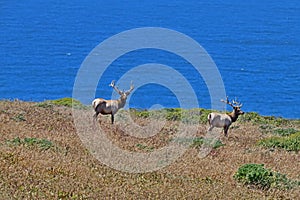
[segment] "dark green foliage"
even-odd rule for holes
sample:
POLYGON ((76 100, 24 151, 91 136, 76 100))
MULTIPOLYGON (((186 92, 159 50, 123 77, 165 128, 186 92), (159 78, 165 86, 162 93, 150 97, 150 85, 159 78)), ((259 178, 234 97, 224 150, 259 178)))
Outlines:
POLYGON ((166 115, 166 119, 172 121, 180 121, 182 118, 184 114, 183 111, 184 113, 183 109, 179 108, 166 108, 161 111, 165 112, 166 115))
POLYGON ((49 101, 43 101, 45 102, 40 102, 36 104, 37 107, 46 108, 53 108, 53 104, 49 101))
POLYGON ((286 175, 275 172, 269 169, 264 168, 264 164, 245 164, 240 167, 236 173, 235 172, 234 179, 235 179, 240 182, 247 185, 252 185, 257 187, 261 189, 268 189, 272 187, 280 189, 290 189, 297 185, 299 185, 299 181, 291 180, 286 177, 286 175))
POLYGON ((44 108, 52 108, 54 105, 63 106, 77 108, 87 108, 81 102, 77 100, 72 98, 66 97, 67 98, 63 98, 55 100, 50 100, 42 102, 36 104, 36 106, 44 108))
POLYGON ((255 112, 247 112, 249 113, 245 113, 243 116, 239 117, 241 118, 241 121, 248 122, 252 122, 254 124, 259 124, 266 125, 264 124, 272 125, 276 126, 287 125, 290 123, 290 120, 279 117, 269 116, 262 116, 255 112))
POLYGON ((273 134, 281 136, 287 136, 298 132, 299 131, 293 128, 277 128, 279 129, 275 129, 273 132, 273 134))
POLYGON ((213 141, 213 139, 208 139, 201 137, 196 137, 196 139, 195 137, 191 146, 192 147, 196 148, 200 148, 203 144, 208 144, 212 145, 212 148, 216 149, 220 147, 226 145, 224 144, 219 140, 213 141), (211 143, 214 142, 213 144, 211 143))
POLYGON ((175 108, 165 108, 160 110, 155 110, 135 109, 130 109, 130 113, 137 117, 146 118, 152 117, 155 118, 161 118, 165 119, 169 121, 180 121, 186 124, 199 124, 197 123, 206 124, 207 122, 207 117, 210 112, 213 112, 210 110, 208 110, 200 108, 189 109, 175 108))
POLYGON ((23 114, 19 114, 11 118, 13 119, 13 120, 17 122, 26 121, 25 116, 23 114))
POLYGON ((130 114, 132 114, 137 117, 142 118, 148 118, 150 116, 150 112, 148 110, 142 109, 136 109, 130 108, 130 114))
POLYGON ((288 151, 299 151, 300 149, 300 132, 299 132, 283 137, 275 136, 268 138, 263 139, 258 142, 258 145, 269 148, 282 148, 288 151))
POLYGON ((31 147, 36 146, 44 150, 46 150, 54 146, 52 142, 46 139, 30 138, 24 138, 23 140, 18 137, 15 138, 11 140, 7 140, 7 144, 16 145, 23 145, 27 147, 31 147))
MULTIPOLYGON (((193 148, 199 148, 204 144, 208 144, 212 143, 212 139, 209 139, 201 137, 197 137, 193 138, 177 138, 174 140, 171 141, 176 142, 184 145, 188 144, 193 148)), ((212 148, 216 149, 220 147, 225 145, 220 140, 216 140, 212 145, 212 148)))
POLYGON ((83 107, 83 106, 80 101, 77 100, 72 98, 60 98, 62 99, 53 100, 50 102, 56 105, 60 105, 70 107, 83 107))
POLYGON ((224 144, 219 140, 217 140, 214 145, 213 148, 216 149, 222 146, 225 146, 225 144, 224 144))
POLYGON ((275 126, 267 124, 262 124, 264 125, 260 125, 259 127, 262 131, 264 133, 270 133, 274 135, 283 136, 287 136, 295 133, 299 131, 293 128, 276 128, 275 126))
POLYGON ((152 151, 154 150, 154 147, 150 146, 150 147, 146 145, 140 144, 141 143, 137 144, 136 143, 136 147, 141 150, 152 151))
POLYGON ((197 137, 193 139, 192 142, 191 147, 198 148, 202 146, 204 142, 204 138, 202 137, 197 137))
POLYGON ((22 142, 20 138, 18 137, 17 137, 12 140, 8 140, 7 143, 16 145, 20 145, 22 142))

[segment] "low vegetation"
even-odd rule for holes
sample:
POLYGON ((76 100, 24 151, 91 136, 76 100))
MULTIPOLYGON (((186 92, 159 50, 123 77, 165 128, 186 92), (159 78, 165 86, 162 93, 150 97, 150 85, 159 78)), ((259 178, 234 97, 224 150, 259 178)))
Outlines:
POLYGON ((87 108, 81 102, 75 99, 67 97, 68 98, 64 98, 53 100, 49 100, 42 102, 37 103, 36 106, 44 108, 51 108, 56 105, 57 106, 62 106, 78 108, 87 108))
POLYGON ((135 116, 141 118, 152 118, 150 117, 158 118, 162 118, 171 121, 180 121, 184 123, 195 124, 199 124, 199 123, 203 124, 207 123, 207 115, 213 110, 209 110, 200 108, 190 109, 188 110, 180 108, 163 108, 165 109, 155 110, 135 109, 130 109, 130 113, 135 116))
POLYGON ((287 178, 286 175, 276 172, 273 171, 264 167, 264 164, 246 164, 241 166, 235 174, 234 177, 237 181, 242 183, 246 185, 251 185, 261 189, 268 189, 272 188, 283 189, 291 189, 300 185, 300 181, 292 180, 287 178))
MULTIPOLYGON (((258 145, 269 148, 280 148, 284 149, 288 151, 294 151, 298 152, 300 149, 300 132, 296 132, 298 133, 291 134, 287 136, 273 136, 268 138, 262 139, 258 141, 258 145)), ((284 134, 282 135, 287 135, 285 134, 284 134)))
POLYGON ((290 120, 279 117, 269 116, 262 116, 255 112, 250 112, 246 113, 241 117, 242 121, 246 122, 250 122, 256 125, 267 126, 271 127, 276 126, 274 127, 287 126, 292 124, 296 124, 300 125, 300 124, 299 120, 290 120))
POLYGON ((270 134, 278 136, 287 136, 295 133, 299 131, 294 128, 288 127, 290 128, 278 128, 273 126, 265 125, 261 125, 260 128, 262 131, 262 132, 266 134, 270 134))
POLYGON ((0 101, 0 199, 124 199, 298 199, 300 195, 299 177, 300 171, 299 152, 300 120, 289 120, 281 118, 260 116, 256 113, 246 113, 237 120, 230 129, 229 137, 224 137, 221 129, 214 129, 218 137, 214 141, 214 146, 206 157, 199 157, 199 151, 204 144, 213 142, 211 138, 207 137, 207 115, 212 111, 198 108, 188 110, 177 108, 170 108, 150 111, 136 109, 122 110, 116 114, 115 124, 111 125, 109 116, 99 115, 98 124, 113 144, 126 151, 148 154, 152 153, 173 142, 184 143, 188 142, 190 146, 182 156, 167 166, 158 170, 145 173, 129 173, 112 169, 93 156, 83 144, 74 124, 72 105, 83 116, 92 120, 93 113, 91 106, 86 106, 69 97, 57 100, 36 103, 17 101, 0 101), (130 129, 124 116, 129 114, 140 128, 146 127, 151 119, 165 119, 164 125, 156 134, 146 138, 138 138, 129 133, 135 129, 130 129), (174 137, 180 128, 178 126, 182 121, 185 129, 195 128, 196 132, 193 139, 174 137))
POLYGON ((46 150, 52 147, 54 147, 54 144, 50 141, 46 139, 31 138, 27 138, 21 139, 18 137, 15 138, 11 140, 7 140, 6 143, 10 145, 23 145, 27 147, 38 147, 44 150, 46 150))

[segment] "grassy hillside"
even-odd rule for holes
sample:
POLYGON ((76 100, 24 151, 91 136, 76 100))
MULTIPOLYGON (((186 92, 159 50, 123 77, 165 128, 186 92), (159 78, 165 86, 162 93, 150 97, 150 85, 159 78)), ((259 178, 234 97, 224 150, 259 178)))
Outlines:
MULTIPOLYGON (((300 148, 300 120, 290 120, 272 117, 264 117, 254 113, 248 113, 243 116, 230 128, 228 138, 221 135, 212 151, 204 158, 198 158, 199 149, 205 142, 204 136, 207 130, 206 117, 209 111, 202 109, 183 110, 179 109, 165 109, 153 112, 138 110, 122 111, 117 114, 115 125, 110 125, 110 116, 99 116, 99 126, 107 132, 107 137, 122 149, 135 152, 152 152, 168 144, 173 138, 178 126, 178 122, 182 121, 186 126, 197 126, 196 138, 191 142, 191 147, 178 159, 170 165, 157 171, 144 173, 128 173, 112 169, 94 158, 82 143, 76 132, 72 114, 72 99, 62 99, 54 101, 48 101, 39 103, 15 101, 0 101, 0 199, 102 199, 106 198, 143 199, 297 199, 300 195, 300 156, 298 152, 300 148), (167 120, 164 125, 156 135, 148 138, 137 138, 124 133, 124 125, 121 121, 122 115, 129 111, 132 119, 141 126, 147 126, 151 117, 162 117, 167 120)), ((76 101, 75 106, 78 112, 85 116, 91 115, 91 109, 82 105, 76 101)))

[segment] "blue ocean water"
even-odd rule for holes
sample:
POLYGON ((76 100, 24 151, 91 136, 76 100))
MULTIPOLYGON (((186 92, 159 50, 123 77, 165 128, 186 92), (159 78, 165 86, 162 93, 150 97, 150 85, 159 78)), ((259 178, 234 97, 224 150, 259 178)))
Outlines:
MULTIPOLYGON (((258 112, 263 115, 271 115, 299 119, 300 103, 300 25, 300 2, 295 0, 277 2, 268 0, 256 1, 199 1, 195 0, 187 1, 182 0, 170 1, 101 1, 97 0, 83 1, 60 1, 56 0, 44 1, 0 1, 0 99, 19 99, 29 101, 40 101, 71 96, 77 72, 86 57, 94 47, 109 37, 126 30, 143 27, 162 27, 174 30, 187 35, 202 45, 217 65, 223 80, 227 95, 232 98, 236 97, 244 104, 243 109, 247 112, 251 111, 258 112)), ((108 86, 111 80, 120 78, 127 71, 136 66, 147 63, 161 63, 175 68, 189 80, 198 97, 200 107, 209 108, 211 103, 208 90, 200 76, 198 76, 188 62, 173 54, 152 49, 130 52, 119 58, 109 66, 110 70, 103 74, 99 82, 95 96, 99 97, 110 98, 112 91, 108 86)), ((130 99, 129 107, 148 108, 155 104, 160 104, 165 107, 179 107, 178 101, 172 92, 166 88, 156 84, 148 84, 135 91, 130 99)), ((119 87, 126 89, 129 85, 119 87)), ((170 77, 166 76, 171 81, 175 81, 170 77)))

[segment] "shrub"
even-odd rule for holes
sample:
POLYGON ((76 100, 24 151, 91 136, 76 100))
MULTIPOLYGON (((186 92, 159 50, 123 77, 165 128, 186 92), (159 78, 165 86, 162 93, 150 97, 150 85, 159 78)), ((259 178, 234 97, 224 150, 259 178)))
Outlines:
POLYGON ((132 109, 134 108, 130 109, 130 113, 137 117, 145 118, 154 117, 158 119, 163 118, 169 121, 180 121, 186 124, 190 124, 207 123, 207 115, 212 111, 200 108, 189 109, 175 108, 166 108, 159 110, 154 110, 136 109, 132 109))
POLYGON ((13 119, 13 120, 17 122, 26 121, 26 119, 24 115, 23 114, 19 114, 11 118, 13 119))
POLYGON ((275 129, 273 132, 273 134, 281 136, 286 136, 297 133, 299 131, 293 128, 277 128, 279 129, 275 129))
MULTIPOLYGON (((178 143, 181 144, 190 144, 190 147, 195 148, 199 148, 205 143, 210 144, 212 140, 213 139, 208 139, 201 137, 197 137, 193 138, 177 138, 174 140, 173 141, 178 143)), ((217 140, 213 143, 212 148, 216 149, 220 147, 226 145, 224 144, 219 140, 217 140)))
POLYGON ((274 135, 283 136, 287 136, 298 132, 299 131, 293 128, 277 128, 274 126, 267 124, 263 124, 258 127, 262 130, 263 133, 270 133, 274 135))
POLYGON ((40 102, 34 105, 38 106, 36 107, 47 108, 52 108, 53 107, 53 103, 52 105, 50 101, 43 101, 45 102, 40 102))
POLYGON ((149 146, 138 143, 137 145, 136 143, 136 147, 141 150, 152 151, 154 150, 154 147, 153 146, 149 146))
POLYGON ((183 113, 184 112, 183 109, 179 108, 166 108, 162 110, 162 111, 166 113, 166 119, 172 121, 180 121, 182 119, 183 113))
POLYGON ((253 124, 257 124, 261 125, 265 124, 277 126, 284 125, 286 125, 292 122, 287 119, 281 118, 282 117, 266 116, 262 116, 255 112, 247 112, 249 113, 245 113, 242 117, 241 115, 241 121, 248 122, 252 122, 253 124))
POLYGON ((300 149, 300 132, 296 132, 298 133, 293 134, 283 137, 275 136, 268 138, 263 139, 259 141, 258 140, 258 145, 269 148, 282 148, 288 151, 299 151, 300 149))
POLYGON ((82 103, 79 101, 75 99, 67 97, 68 98, 63 98, 55 100, 52 100, 50 101, 52 104, 65 106, 70 107, 83 107, 82 103))
POLYGON ((280 189, 290 189, 294 187, 300 183, 299 181, 292 180, 287 178, 286 175, 275 172, 265 168, 263 164, 246 164, 241 166, 235 174, 234 177, 237 181, 242 183, 246 185, 252 185, 261 189, 268 189, 272 187, 280 189))
POLYGON ((72 98, 66 97, 67 98, 63 98, 54 100, 49 100, 42 102, 37 103, 36 106, 44 108, 51 108, 55 105, 62 106, 78 108, 87 108, 81 102, 77 100, 72 98))
POLYGON ((15 138, 11 140, 7 140, 8 145, 9 144, 16 145, 23 145, 27 147, 36 146, 44 150, 46 150, 54 146, 52 142, 48 140, 44 139, 32 138, 24 138, 23 140, 18 137, 15 138))
POLYGON ((150 116, 150 112, 147 110, 135 109, 131 108, 130 110, 130 114, 132 114, 137 117, 144 118, 148 118, 150 116))

